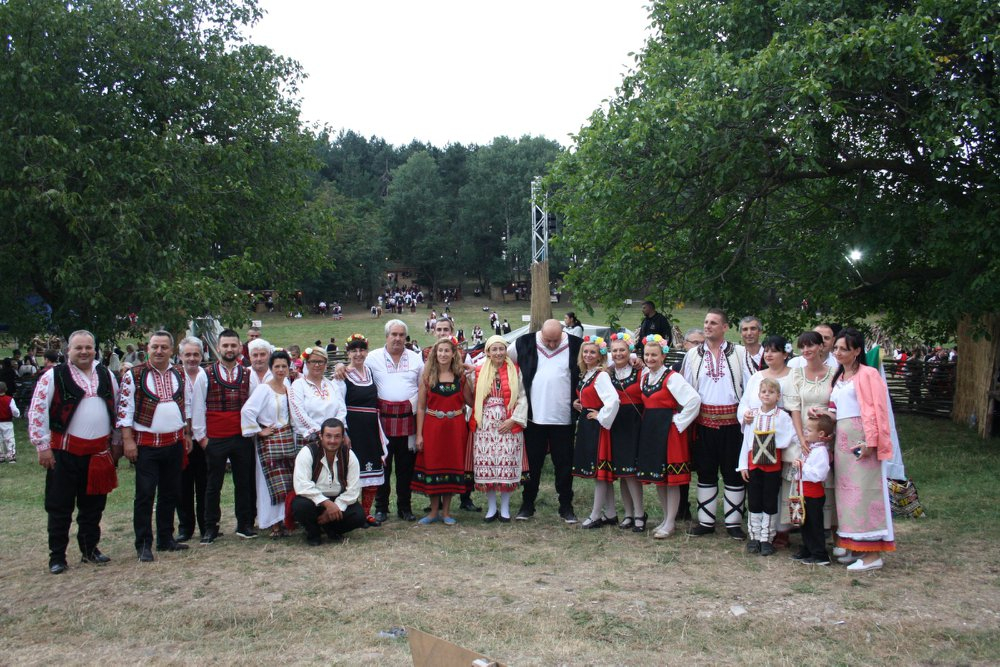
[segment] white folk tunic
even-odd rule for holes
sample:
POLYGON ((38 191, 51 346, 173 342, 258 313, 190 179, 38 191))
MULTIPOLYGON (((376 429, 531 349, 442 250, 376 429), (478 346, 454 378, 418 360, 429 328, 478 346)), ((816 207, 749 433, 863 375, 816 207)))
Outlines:
POLYGON ((335 418, 346 424, 346 406, 339 392, 330 379, 323 378, 318 385, 305 377, 301 377, 291 384, 291 422, 297 436, 306 437, 318 433, 323 422, 329 418, 335 418))
MULTIPOLYGON (((104 400, 96 394, 99 382, 95 366, 88 375, 71 364, 70 368, 73 379, 85 392, 85 396, 80 402, 66 431, 68 435, 90 440, 106 436, 112 432, 112 423, 104 400)), ((53 369, 48 369, 38 380, 27 415, 29 439, 39 453, 50 449, 51 433, 49 427, 49 411, 54 390, 53 369)), ((113 395, 117 398, 119 390, 117 379, 112 375, 111 379, 113 395)))
MULTIPOLYGON (((569 348, 568 335, 564 332, 560 343, 556 350, 550 350, 542 343, 541 332, 535 332, 535 339, 537 354, 537 368, 532 380, 529 398, 531 406, 531 421, 536 424, 547 425, 568 425, 572 423, 572 385, 569 364, 569 348)), ((517 364, 517 353, 515 345, 511 345, 508 349, 509 357, 517 364)))

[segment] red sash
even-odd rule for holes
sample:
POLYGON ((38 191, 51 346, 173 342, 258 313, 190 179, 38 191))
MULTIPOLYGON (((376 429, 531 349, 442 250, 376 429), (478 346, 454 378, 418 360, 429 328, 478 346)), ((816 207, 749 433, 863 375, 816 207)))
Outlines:
POLYGON ((90 456, 86 493, 90 495, 106 495, 115 489, 118 484, 117 473, 108 446, 109 436, 93 439, 85 439, 52 431, 50 445, 52 449, 65 451, 76 456, 90 456))

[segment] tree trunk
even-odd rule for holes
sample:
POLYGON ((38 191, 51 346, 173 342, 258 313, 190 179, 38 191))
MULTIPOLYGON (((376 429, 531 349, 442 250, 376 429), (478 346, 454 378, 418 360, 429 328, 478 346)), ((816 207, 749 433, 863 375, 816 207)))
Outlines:
POLYGON ((549 266, 548 259, 531 264, 532 285, 531 290, 531 320, 529 330, 533 332, 540 330, 544 321, 552 318, 552 307, 549 292, 549 266))
POLYGON ((979 327, 966 317, 959 324, 957 336, 959 354, 956 372, 956 385, 952 413, 953 421, 976 429, 981 437, 986 438, 991 436, 994 426, 994 415, 999 399, 997 379, 1000 357, 1000 314, 985 317, 980 325, 984 334, 977 339, 973 337, 979 327))

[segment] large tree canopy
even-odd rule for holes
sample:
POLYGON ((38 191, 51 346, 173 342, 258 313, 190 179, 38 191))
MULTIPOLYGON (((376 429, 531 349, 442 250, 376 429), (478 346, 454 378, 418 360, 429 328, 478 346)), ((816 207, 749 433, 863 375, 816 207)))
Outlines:
POLYGON ((803 298, 846 321, 881 312, 891 324, 908 321, 952 330, 957 317, 994 311, 1000 299, 1000 144, 1000 81, 997 77, 998 4, 987 0, 933 0, 882 2, 866 0, 675 1, 656 2, 650 12, 655 32, 605 111, 597 111, 554 169, 555 203, 566 218, 562 247, 577 260, 567 279, 578 295, 613 306, 638 292, 660 294, 665 301, 698 299, 731 307, 741 313, 766 310, 789 325, 803 298))
POLYGON ((305 271, 317 266, 324 246, 310 241, 326 234, 303 209, 313 142, 300 131, 295 88, 300 75, 298 65, 244 39, 241 30, 260 17, 254 0, 87 0, 72 2, 0 2, 0 146, 0 208, 2 212, 0 318, 13 324, 15 333, 31 333, 43 325, 38 312, 25 304, 39 296, 52 308, 51 325, 62 331, 79 326, 91 327, 100 335, 113 335, 125 322, 115 317, 135 311, 148 323, 178 327, 191 315, 214 313, 235 318, 243 300, 232 298, 240 285, 279 287, 290 285, 305 271))

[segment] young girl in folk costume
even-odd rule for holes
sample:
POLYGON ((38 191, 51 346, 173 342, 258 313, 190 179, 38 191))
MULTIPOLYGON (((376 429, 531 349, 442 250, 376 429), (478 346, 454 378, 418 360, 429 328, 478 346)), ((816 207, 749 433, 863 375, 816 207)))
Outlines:
POLYGON ((771 378, 761 378, 759 382, 758 397, 761 405, 748 409, 741 425, 744 435, 737 469, 748 484, 747 497, 749 515, 747 553, 769 556, 775 553, 773 541, 778 525, 778 505, 781 480, 782 452, 797 438, 789 415, 778 406, 781 390, 780 382, 771 378))
POLYGON ((665 539, 673 533, 680 500, 679 486, 690 483, 691 473, 688 440, 686 431, 698 415, 701 404, 700 396, 681 375, 664 366, 665 352, 669 345, 663 337, 658 334, 644 338, 643 356, 646 367, 641 380, 641 390, 644 408, 640 431, 637 461, 637 475, 642 484, 655 484, 665 519, 654 531, 654 539, 665 539))
POLYGON ((643 403, 640 381, 641 372, 632 366, 630 356, 634 349, 633 338, 626 332, 611 334, 610 350, 611 364, 608 370, 611 381, 619 396, 619 409, 610 430, 612 471, 614 478, 621 480, 621 495, 624 508, 624 518, 618 527, 622 529, 640 533, 645 531, 648 517, 643 508, 642 483, 638 480, 636 463, 638 448, 638 439, 642 421, 643 403))
POLYGON ((471 389, 464 377, 457 339, 440 339, 431 347, 418 390, 416 417, 416 457, 414 474, 411 486, 413 491, 426 494, 430 500, 430 512, 418 522, 427 525, 440 521, 450 527, 458 522, 450 515, 451 495, 465 493, 465 465, 468 430, 464 407, 471 399, 471 389))
MULTIPOLYGON (((585 529, 599 528, 606 523, 601 514, 606 506, 614 507, 612 457, 610 428, 619 409, 619 397, 606 370, 607 343, 602 338, 587 336, 581 346, 577 361, 581 376, 576 390, 577 398, 572 405, 579 413, 577 425, 572 474, 577 477, 595 479, 595 489, 593 507, 590 515, 580 526, 585 529)), ((614 509, 611 509, 609 523, 617 523, 614 509)))
POLYGON ((381 428, 378 413, 378 392, 371 372, 365 365, 369 347, 369 340, 361 334, 355 333, 348 338, 346 344, 348 363, 342 380, 334 380, 334 385, 342 394, 347 410, 346 426, 351 436, 351 449, 359 460, 361 492, 361 503, 369 527, 382 525, 372 515, 371 510, 378 489, 384 482, 384 461, 387 455, 388 440, 381 428))
POLYGON ((470 452, 470 466, 473 471, 476 489, 486 493, 488 504, 484 522, 499 521, 510 522, 509 498, 529 470, 524 443, 523 430, 527 423, 528 403, 520 370, 507 355, 507 343, 501 336, 493 335, 487 341, 485 347, 487 360, 475 370, 475 388, 470 427, 474 432, 473 446, 470 452), (499 511, 497 505, 497 491, 501 500, 499 511))

